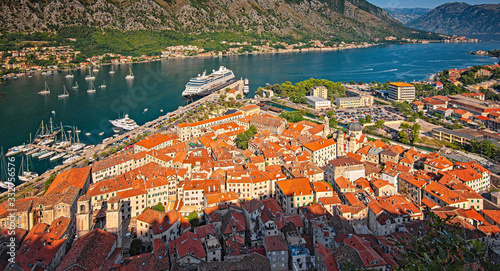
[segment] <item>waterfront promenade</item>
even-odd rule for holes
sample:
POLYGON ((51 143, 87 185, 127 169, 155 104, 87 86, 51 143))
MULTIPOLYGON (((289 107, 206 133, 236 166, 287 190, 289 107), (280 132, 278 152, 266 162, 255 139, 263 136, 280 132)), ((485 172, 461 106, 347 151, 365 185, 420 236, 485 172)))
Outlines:
MULTIPOLYGON (((176 110, 167 113, 138 127, 138 128, 115 137, 96 145, 91 148, 86 150, 81 158, 70 164, 62 166, 66 168, 85 165, 84 161, 92 158, 96 154, 105 150, 107 146, 111 146, 115 143, 128 138, 134 138, 142 134, 147 134, 157 132, 160 125, 165 125, 167 131, 179 122, 179 119, 167 124, 167 121, 172 115, 177 116, 185 114, 199 106, 209 102, 214 102, 218 100, 221 94, 225 94, 225 88, 235 89, 238 91, 242 91, 244 84, 244 80, 238 80, 217 92, 217 91, 210 94, 184 106, 179 106, 176 110)), ((35 183, 35 187, 39 188, 43 186, 46 179, 49 178, 52 173, 57 172, 61 170, 61 166, 48 170, 32 181, 23 183, 15 187, 17 191, 21 191, 23 187, 30 183, 35 183)), ((57 151, 59 152, 64 150, 62 150, 44 146, 32 145, 40 149, 57 151)), ((66 151, 67 153, 76 154, 75 152, 66 151)), ((8 192, 1 193, 0 197, 6 194, 8 192)))

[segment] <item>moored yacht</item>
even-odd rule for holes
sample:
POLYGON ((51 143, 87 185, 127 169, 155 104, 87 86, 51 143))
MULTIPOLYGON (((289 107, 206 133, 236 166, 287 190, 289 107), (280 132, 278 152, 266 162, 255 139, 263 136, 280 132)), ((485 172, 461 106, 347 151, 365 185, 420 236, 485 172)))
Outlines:
POLYGON ((135 129, 139 127, 134 120, 129 118, 128 114, 125 114, 124 118, 114 120, 110 120, 111 124, 119 128, 121 128, 128 131, 135 129))
POLYGON ((249 92, 249 81, 247 77, 244 81, 244 85, 243 90, 244 94, 248 94, 249 92))
POLYGON ((65 152, 61 152, 51 157, 50 159, 51 163, 53 161, 55 161, 64 157, 66 154, 65 152))
POLYGON ((56 153, 55 151, 51 151, 47 152, 38 157, 40 160, 43 159, 47 158, 56 153))

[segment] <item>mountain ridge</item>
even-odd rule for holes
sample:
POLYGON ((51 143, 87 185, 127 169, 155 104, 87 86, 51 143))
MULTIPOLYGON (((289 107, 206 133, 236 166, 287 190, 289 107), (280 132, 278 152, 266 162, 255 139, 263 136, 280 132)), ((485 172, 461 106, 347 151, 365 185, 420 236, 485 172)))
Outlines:
POLYGON ((432 9, 428 8, 384 8, 384 10, 388 12, 391 16, 402 23, 406 25, 408 23, 418 18, 423 15, 427 14, 432 9))
POLYGON ((446 34, 500 34, 500 4, 493 4, 471 5, 461 2, 455 2, 441 5, 433 9, 426 14, 408 23, 407 26, 422 30, 446 34))
POLYGON ((298 35, 306 33, 312 35, 373 40, 382 39, 389 36, 399 36, 410 37, 415 34, 425 36, 425 33, 408 28, 390 16, 386 11, 363 0, 204 0, 44 0, 40 1, 28 0, 8 0, 0 2, 0 32, 22 32, 55 31, 61 27, 73 25, 115 29, 122 31, 150 30, 154 31, 171 30, 193 33, 216 31, 248 31, 258 33, 271 33, 281 35, 298 35))

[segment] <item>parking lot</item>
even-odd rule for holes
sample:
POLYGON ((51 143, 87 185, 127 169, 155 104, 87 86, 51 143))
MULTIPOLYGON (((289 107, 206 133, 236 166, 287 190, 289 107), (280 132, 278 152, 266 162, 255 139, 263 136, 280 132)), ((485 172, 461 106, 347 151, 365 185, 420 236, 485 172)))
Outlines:
POLYGON ((336 111, 336 116, 337 120, 341 123, 357 122, 361 119, 365 119, 368 115, 372 116, 373 120, 372 122, 374 123, 378 120, 382 120, 386 122, 393 121, 404 120, 404 117, 400 116, 394 108, 388 107, 382 108, 369 108, 351 109, 345 110, 341 112, 336 111))

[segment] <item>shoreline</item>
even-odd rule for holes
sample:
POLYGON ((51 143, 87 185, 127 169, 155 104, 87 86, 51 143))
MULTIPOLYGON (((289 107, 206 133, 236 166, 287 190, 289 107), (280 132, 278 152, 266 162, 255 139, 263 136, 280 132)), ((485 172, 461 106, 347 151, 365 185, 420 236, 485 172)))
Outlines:
MULTIPOLYGON (((38 177, 31 181, 25 182, 21 182, 15 186, 16 192, 20 193, 22 189, 26 186, 34 186, 36 187, 44 183, 51 174, 61 172, 76 165, 83 163, 83 161, 90 159, 93 155, 105 150, 109 146, 110 146, 117 141, 128 138, 132 138, 149 133, 156 132, 160 133, 161 132, 154 127, 162 122, 166 122, 169 118, 168 116, 173 114, 177 116, 183 115, 188 111, 192 110, 196 107, 191 107, 189 106, 196 103, 201 105, 208 100, 216 99, 219 94, 215 91, 208 95, 202 97, 192 103, 183 106, 179 106, 177 109, 173 110, 144 123, 134 130, 128 131, 116 137, 108 137, 110 140, 94 145, 92 148, 85 151, 80 158, 72 163, 51 168, 42 173, 38 177)), ((243 84, 243 80, 238 80, 229 85, 231 86, 243 84)), ((174 124, 178 121, 176 120, 169 123, 163 123, 167 127, 174 124)), ((253 97, 246 97, 240 101, 249 100, 253 100, 253 97)), ((9 191, 0 193, 0 198, 5 196, 9 191)))
MULTIPOLYGON (((341 50, 360 49, 380 46, 397 45, 413 45, 435 43, 477 43, 482 41, 469 40, 465 41, 432 40, 423 40, 419 42, 376 43, 370 43, 366 45, 359 45, 352 47, 313 47, 297 49, 289 49, 280 51, 256 52, 249 52, 222 54, 219 52, 215 55, 199 55, 171 57, 165 57, 157 56, 155 59, 136 61, 113 63, 99 63, 98 66, 131 64, 142 63, 149 63, 157 61, 176 59, 197 58, 201 59, 212 58, 217 58, 233 56, 248 55, 263 55, 276 54, 297 53, 320 52, 343 51, 341 50)), ((73 68, 55 68, 51 69, 45 68, 37 70, 25 70, 15 74, 16 75, 33 72, 56 71, 64 71, 82 69, 94 66, 93 64, 82 66, 77 66, 73 68)), ((10 77, 7 73, 0 78, 5 80, 10 77)), ((97 57, 96 55, 91 57, 97 57)))

